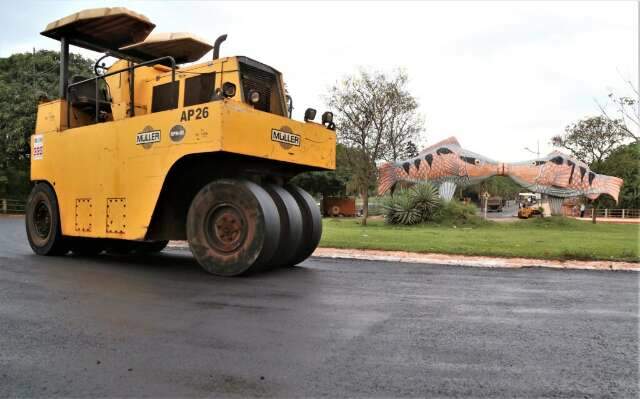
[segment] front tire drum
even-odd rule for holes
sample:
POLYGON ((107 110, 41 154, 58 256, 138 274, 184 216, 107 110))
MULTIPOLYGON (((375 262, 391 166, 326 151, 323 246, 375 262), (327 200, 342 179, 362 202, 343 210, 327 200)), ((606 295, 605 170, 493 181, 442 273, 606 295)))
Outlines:
POLYGON ((317 247, 320 241, 322 233, 322 218, 320 210, 313 197, 303 189, 293 185, 289 185, 285 188, 293 197, 296 201, 301 212, 303 225, 302 236, 302 241, 290 263, 292 266, 300 263, 309 257, 317 247))
POLYGON ((266 191, 255 183, 241 180, 219 180, 208 184, 200 190, 193 200, 187 216, 187 235, 190 249, 202 267, 210 273, 222 276, 234 276, 257 270, 260 265, 268 264, 277 249, 280 235, 280 222, 276 206, 266 191))
POLYGON ((279 245, 269 266, 277 267, 278 266, 290 265, 293 261, 303 241, 302 233, 303 229, 302 213, 294 197, 286 190, 282 187, 274 184, 265 185, 265 188, 275 203, 279 213, 281 227, 279 245))

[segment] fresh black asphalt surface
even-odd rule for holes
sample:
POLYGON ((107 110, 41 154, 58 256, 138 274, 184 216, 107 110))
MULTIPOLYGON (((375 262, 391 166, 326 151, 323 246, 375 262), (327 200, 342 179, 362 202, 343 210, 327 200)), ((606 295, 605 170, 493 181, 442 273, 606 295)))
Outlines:
POLYGON ((218 278, 205 274, 187 252, 167 250, 154 257, 41 257, 33 255, 24 236, 22 218, 0 218, 0 397, 511 397, 637 398, 638 394, 638 273, 540 269, 495 269, 340 260, 310 259, 299 267, 242 278, 218 278))

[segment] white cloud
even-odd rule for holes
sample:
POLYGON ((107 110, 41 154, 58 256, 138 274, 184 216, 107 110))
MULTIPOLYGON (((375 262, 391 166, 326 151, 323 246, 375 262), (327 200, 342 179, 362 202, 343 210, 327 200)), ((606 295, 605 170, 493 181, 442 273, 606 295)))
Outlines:
MULTIPOLYGON (((427 120, 427 137, 430 142, 455 134, 464 147, 496 159, 515 160, 530 156, 522 147, 535 147, 540 140, 543 153, 549 151, 548 140, 578 118, 599 113, 593 97, 604 101, 611 89, 628 94, 628 90, 618 71, 638 84, 638 5, 632 2, 266 2, 130 2, 126 6, 148 16, 157 24, 156 31, 190 31, 213 41, 219 34, 228 33, 230 38, 223 46, 223 55, 246 55, 266 63, 282 71, 295 100, 297 118, 309 105, 324 111, 323 98, 328 86, 361 66, 385 70, 404 67, 410 75, 412 92, 418 97, 427 120)), ((65 2, 47 6, 24 24, 16 24, 8 35, 19 38, 14 46, 1 42, 0 54, 5 56, 16 50, 29 49, 34 45, 56 48, 55 42, 38 36, 38 32, 50 21, 77 10, 79 3, 65 2)), ((27 7, 11 13, 31 13, 27 7)), ((106 5, 82 3, 84 8, 106 5)), ((6 14, 2 18, 25 18, 6 14)))

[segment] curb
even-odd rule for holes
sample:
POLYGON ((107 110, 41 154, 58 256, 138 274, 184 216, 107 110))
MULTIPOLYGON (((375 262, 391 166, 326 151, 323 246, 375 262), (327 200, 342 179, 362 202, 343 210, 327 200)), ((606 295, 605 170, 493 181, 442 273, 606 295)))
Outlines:
MULTIPOLYGON (((316 248, 312 257, 335 259, 349 259, 392 262, 430 264, 454 266, 463 266, 489 268, 504 268, 513 269, 539 267, 559 269, 594 270, 623 271, 640 271, 640 263, 613 261, 585 261, 571 260, 565 261, 525 258, 504 258, 480 256, 453 255, 429 253, 419 253, 396 251, 326 248, 316 248)), ((167 248, 188 250, 188 244, 183 241, 171 241, 167 248)))

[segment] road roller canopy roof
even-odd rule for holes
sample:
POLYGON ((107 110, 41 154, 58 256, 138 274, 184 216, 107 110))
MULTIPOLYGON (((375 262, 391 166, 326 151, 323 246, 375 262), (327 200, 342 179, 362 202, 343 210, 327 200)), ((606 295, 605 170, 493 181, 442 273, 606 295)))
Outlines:
POLYGON ((136 59, 145 60, 149 60, 167 56, 172 56, 178 64, 197 61, 214 47, 204 40, 189 33, 179 32, 173 33, 162 33, 152 34, 143 41, 120 48, 120 52, 136 59))
POLYGON ((56 40, 66 39, 68 43, 84 48, 100 52, 112 52, 116 55, 121 47, 142 42, 156 26, 148 18, 142 15, 121 7, 114 8, 103 8, 89 9, 78 12, 61 19, 49 23, 41 34, 56 40))

